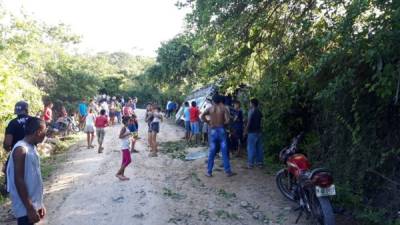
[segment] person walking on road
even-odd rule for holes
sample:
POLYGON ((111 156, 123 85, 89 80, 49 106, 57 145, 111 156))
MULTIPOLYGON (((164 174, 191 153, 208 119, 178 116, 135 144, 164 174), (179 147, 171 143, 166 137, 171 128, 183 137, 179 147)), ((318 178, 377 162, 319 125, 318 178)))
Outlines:
POLYGON ((151 127, 151 142, 150 140, 151 146, 151 152, 149 156, 152 157, 157 157, 158 155, 157 139, 157 135, 160 131, 160 124, 163 120, 163 117, 161 113, 161 108, 159 107, 155 107, 155 108, 153 111, 153 119, 150 125, 151 127))
POLYGON ((135 149, 135 145, 138 137, 138 125, 137 118, 135 114, 134 114, 129 118, 128 127, 128 128, 132 135, 130 151, 132 153, 139 153, 139 151, 135 149))
POLYGON ((192 101, 191 105, 193 106, 189 109, 190 115, 191 131, 191 135, 189 139, 191 140, 193 137, 194 135, 195 140, 195 144, 197 144, 199 143, 200 135, 200 111, 195 101, 192 101))
POLYGON ((106 111, 103 109, 102 109, 99 116, 97 116, 95 120, 96 134, 99 146, 98 147, 98 153, 102 153, 104 148, 103 147, 103 143, 105 135, 105 128, 109 125, 109 121, 107 116, 106 115, 106 111))
POLYGON ((94 114, 97 116, 99 112, 98 107, 94 99, 90 99, 89 102, 88 108, 93 110, 94 114))
POLYGON ((191 130, 190 117, 190 113, 189 108, 190 110, 189 102, 185 102, 184 105, 184 110, 183 108, 184 114, 184 118, 185 134, 185 139, 188 143, 189 142, 191 135, 191 130))
POLYGON ((150 149, 151 151, 151 143, 152 137, 151 122, 152 122, 154 117, 153 114, 153 105, 150 103, 149 103, 146 108, 145 122, 147 123, 148 127, 148 146, 150 149))
POLYGON ((261 137, 261 126, 262 114, 259 108, 259 103, 257 99, 251 99, 250 104, 250 109, 248 113, 248 122, 245 129, 245 133, 247 134, 247 149, 248 161, 247 168, 252 169, 255 165, 261 167, 263 166, 263 147, 261 137))
POLYGON ((243 116, 243 112, 241 109, 241 105, 239 101, 234 101, 234 107, 231 111, 233 115, 233 120, 231 126, 232 131, 231 132, 231 139, 232 149, 236 152, 236 156, 239 156, 241 147, 244 145, 243 140, 243 133, 244 127, 243 116))
POLYGON ((115 123, 116 111, 116 107, 114 99, 113 101, 111 101, 109 108, 109 114, 110 124, 112 127, 115 123))
POLYGON ((116 175, 117 179, 118 178, 122 181, 129 180, 129 178, 124 175, 125 170, 126 168, 131 162, 130 145, 131 133, 128 128, 129 118, 125 117, 122 122, 124 126, 122 128, 120 132, 119 137, 121 140, 121 146, 122 162, 121 166, 116 175))
POLYGON ((133 110, 131 104, 132 106, 132 100, 129 100, 128 103, 125 104, 122 109, 123 116, 122 119, 127 118, 129 119, 133 114, 133 110))
MULTIPOLYGON (((96 118, 94 114, 92 109, 89 109, 89 113, 86 117, 85 121, 85 125, 84 132, 87 133, 87 144, 88 144, 87 148, 94 148, 93 143, 95 131, 95 122, 96 118)), ((103 108, 102 110, 104 110, 103 108)))
POLYGON ((27 119, 25 126, 25 137, 16 143, 10 155, 10 160, 7 169, 7 190, 9 191, 12 204, 12 211, 17 220, 18 225, 28 225, 36 223, 43 219, 46 213, 46 210, 43 203, 43 185, 40 167, 40 158, 36 148, 36 145, 44 140, 46 133, 46 125, 44 121, 35 117, 31 117, 27 119))
POLYGON ((224 97, 217 95, 213 97, 214 105, 210 107, 202 114, 201 119, 209 124, 210 131, 209 150, 208 163, 206 175, 207 177, 211 177, 214 164, 214 160, 216 155, 217 145, 218 144, 220 148, 222 154, 224 170, 228 177, 236 175, 231 169, 229 159, 226 133, 225 126, 229 125, 230 115, 228 110, 224 104, 224 97))
POLYGON ((131 108, 132 106, 133 113, 137 108, 138 98, 136 97, 134 97, 132 101, 131 108))
POLYGON ((168 118, 168 119, 172 117, 173 107, 173 103, 172 101, 168 101, 166 107, 166 118, 168 118))
POLYGON ((79 105, 79 126, 80 130, 84 130, 83 129, 85 125, 85 119, 87 115, 88 111, 88 108, 86 103, 86 99, 84 97, 82 101, 79 105))
POLYGON ((116 102, 115 100, 115 112, 117 120, 117 123, 120 124, 121 124, 122 118, 121 111, 122 109, 121 100, 119 99, 118 98, 116 102))

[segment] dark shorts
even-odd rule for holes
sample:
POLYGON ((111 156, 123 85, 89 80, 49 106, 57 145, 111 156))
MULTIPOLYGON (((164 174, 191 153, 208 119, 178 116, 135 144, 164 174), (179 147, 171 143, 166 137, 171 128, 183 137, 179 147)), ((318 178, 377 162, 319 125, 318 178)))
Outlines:
POLYGON ((155 133, 159 133, 160 129, 160 124, 158 122, 155 122, 151 123, 151 131, 155 133))
POLYGON ((152 131, 151 127, 151 123, 148 123, 148 133, 151 133, 152 131))
POLYGON ((29 220, 28 216, 23 216, 25 217, 21 217, 17 218, 17 224, 20 225, 33 225, 33 223, 30 223, 29 220))
POLYGON ((85 123, 86 116, 87 115, 79 115, 79 122, 83 123, 84 121, 85 123))

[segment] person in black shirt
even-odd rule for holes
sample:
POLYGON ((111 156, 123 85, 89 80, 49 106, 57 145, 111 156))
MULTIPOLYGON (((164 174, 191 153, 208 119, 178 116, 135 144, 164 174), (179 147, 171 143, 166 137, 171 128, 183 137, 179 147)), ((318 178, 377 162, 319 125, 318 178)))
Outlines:
POLYGON ((18 141, 23 139, 25 135, 24 132, 24 126, 26 122, 29 117, 28 112, 28 105, 29 104, 24 101, 20 101, 16 103, 15 108, 15 113, 17 117, 10 121, 5 131, 5 138, 3 144, 4 149, 8 152, 10 152, 11 151, 13 147, 18 141))
POLYGON ((240 107, 240 102, 238 101, 234 101, 234 107, 231 111, 232 118, 231 129, 231 146, 234 151, 236 151, 236 155, 239 155, 240 151, 240 148, 244 145, 243 140, 243 131, 244 127, 243 116, 243 112, 240 107))
POLYGON ((255 165, 262 167, 263 165, 263 149, 261 137, 261 126, 262 114, 258 107, 259 103, 257 99, 251 99, 250 104, 250 109, 248 115, 248 120, 247 125, 244 132, 248 135, 247 141, 248 163, 247 168, 252 169, 255 165))
MULTIPOLYGON (((3 143, 3 147, 7 153, 11 152, 11 151, 16 143, 21 140, 25 137, 24 127, 26 122, 29 117, 28 112, 30 111, 28 110, 29 106, 28 103, 24 101, 20 101, 15 104, 14 112, 17 116, 17 117, 11 120, 5 130, 5 135, 3 143)), ((9 158, 7 158, 7 160, 4 165, 3 170, 4 174, 5 172, 5 168, 7 168, 7 166, 9 158)))

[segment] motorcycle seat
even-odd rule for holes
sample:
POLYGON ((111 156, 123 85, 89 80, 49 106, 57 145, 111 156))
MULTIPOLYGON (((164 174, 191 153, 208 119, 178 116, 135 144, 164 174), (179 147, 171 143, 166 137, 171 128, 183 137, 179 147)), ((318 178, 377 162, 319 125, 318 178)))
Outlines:
POLYGON ((325 172, 330 173, 330 171, 328 169, 324 168, 317 168, 313 169, 308 175, 309 180, 310 179, 316 174, 321 172, 325 172))

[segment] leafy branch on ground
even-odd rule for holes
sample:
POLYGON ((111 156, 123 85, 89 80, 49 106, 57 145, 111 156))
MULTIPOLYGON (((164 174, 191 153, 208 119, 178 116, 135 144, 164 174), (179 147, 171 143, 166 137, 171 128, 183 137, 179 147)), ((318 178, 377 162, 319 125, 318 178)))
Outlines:
POLYGON ((166 154, 171 157, 171 158, 184 160, 188 152, 187 151, 188 146, 186 142, 187 141, 180 140, 182 141, 174 141, 164 142, 160 143, 160 152, 166 154))
POLYGON ((184 194, 180 194, 182 193, 175 192, 168 188, 164 187, 163 190, 163 195, 172 199, 177 200, 181 200, 186 198, 186 195, 184 194))

